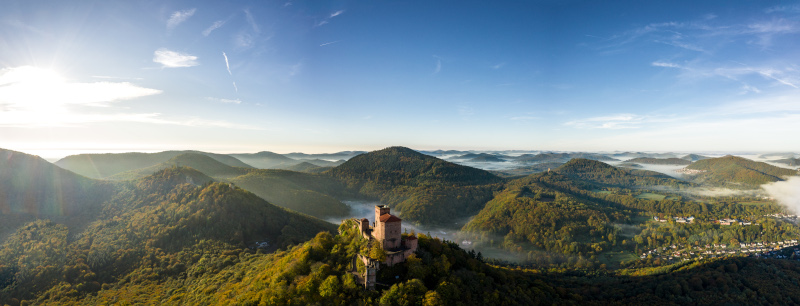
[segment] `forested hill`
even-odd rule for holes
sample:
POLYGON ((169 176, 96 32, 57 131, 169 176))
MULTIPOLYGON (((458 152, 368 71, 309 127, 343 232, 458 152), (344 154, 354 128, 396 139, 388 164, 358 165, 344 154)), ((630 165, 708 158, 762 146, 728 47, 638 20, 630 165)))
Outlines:
POLYGON ((0 149, 0 214, 7 216, 18 214, 27 214, 43 216, 60 216, 72 214, 88 207, 92 207, 108 199, 112 192, 112 187, 107 183, 90 179, 60 168, 39 157, 15 151, 0 149))
POLYGON ((728 155, 723 157, 700 160, 691 164, 686 168, 696 170, 705 171, 696 176, 694 181, 705 184, 735 188, 756 188, 763 184, 782 180, 787 176, 797 175, 797 171, 773 166, 766 163, 753 161, 745 158, 728 155))
POLYGON ((335 232, 336 226, 321 220, 279 208, 244 190, 225 183, 208 182, 209 178, 194 170, 182 167, 165 169, 152 176, 119 185, 122 191, 97 210, 102 213, 96 220, 78 232, 59 224, 46 220, 39 220, 20 227, 0 248, 0 304, 14 303, 14 299, 56 298, 79 299, 114 284, 132 283, 133 288, 154 281, 178 281, 222 268, 232 264, 237 255, 261 242, 268 251, 306 241, 322 231, 335 232), (209 261, 219 262, 211 266, 204 265, 209 261))
POLYGON ((347 182, 351 186, 357 187, 369 183, 375 187, 384 189, 399 185, 423 186, 430 185, 480 185, 501 182, 500 178, 486 171, 470 167, 459 165, 417 152, 411 149, 403 147, 392 147, 356 156, 343 164, 332 169, 326 173, 332 176, 347 182))
POLYGON ((689 160, 678 158, 657 158, 641 157, 628 160, 625 162, 634 163, 646 164, 663 165, 688 165, 692 162, 689 160))
POLYGON ((772 162, 779 163, 794 167, 800 166, 800 158, 788 158, 784 159, 775 160, 772 162))
POLYGON ((381 201, 392 206, 394 212, 411 221, 437 225, 446 224, 452 225, 453 220, 470 216, 478 211, 492 196, 492 192, 501 186, 503 179, 483 170, 455 164, 402 147, 392 147, 356 156, 343 164, 324 173, 347 185, 349 191, 364 197, 381 201))
POLYGON ((224 164, 234 167, 252 168, 252 167, 231 156, 197 151, 166 151, 157 153, 139 153, 137 152, 129 153, 83 154, 68 156, 54 163, 62 168, 66 169, 91 178, 104 178, 119 173, 153 166, 167 161, 179 155, 187 153, 194 153, 206 155, 224 164))
POLYGON ((615 167, 599 161, 584 159, 573 159, 553 171, 569 177, 607 186, 617 186, 621 187, 666 185, 670 186, 687 185, 687 183, 673 178, 667 175, 652 171, 640 170, 630 170, 615 167))
POLYGON ((114 180, 127 180, 141 178, 152 174, 162 169, 178 166, 189 167, 196 169, 203 173, 212 177, 223 178, 230 178, 245 174, 253 168, 247 167, 233 167, 218 161, 207 155, 196 153, 185 153, 176 156, 167 161, 149 167, 123 172, 107 177, 107 179, 114 180))
POLYGON ((264 169, 280 167, 286 167, 300 163, 300 161, 294 159, 283 155, 267 151, 263 151, 258 153, 248 154, 230 154, 230 156, 234 157, 246 163, 255 167, 264 169))

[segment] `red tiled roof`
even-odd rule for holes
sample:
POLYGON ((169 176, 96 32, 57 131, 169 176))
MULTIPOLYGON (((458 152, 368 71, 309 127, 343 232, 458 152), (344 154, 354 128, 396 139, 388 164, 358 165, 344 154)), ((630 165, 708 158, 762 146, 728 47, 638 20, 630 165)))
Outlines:
POLYGON ((383 222, 401 222, 401 219, 393 215, 389 214, 384 214, 380 216, 380 221, 383 222))
POLYGON ((408 240, 417 240, 418 238, 414 236, 408 236, 405 238, 408 242, 408 240))

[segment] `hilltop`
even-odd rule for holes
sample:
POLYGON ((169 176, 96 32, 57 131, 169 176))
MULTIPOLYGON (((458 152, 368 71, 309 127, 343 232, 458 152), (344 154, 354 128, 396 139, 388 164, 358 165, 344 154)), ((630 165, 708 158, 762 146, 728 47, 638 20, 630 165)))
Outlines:
POLYGON ((591 153, 582 153, 542 153, 534 155, 530 154, 524 154, 517 157, 516 160, 520 162, 534 162, 538 163, 545 162, 560 162, 564 163, 572 159, 577 158, 589 159, 593 160, 604 161, 616 161, 617 159, 613 158, 603 155, 591 153))
POLYGON ((291 166, 300 163, 300 162, 292 158, 279 154, 267 151, 263 151, 258 153, 248 154, 243 153, 241 154, 231 154, 229 155, 236 158, 247 164, 257 168, 266 169, 284 167, 291 166))
POLYGON ((624 169, 615 167, 599 161, 584 159, 573 159, 553 171, 565 176, 607 186, 629 187, 632 186, 651 186, 662 185, 673 186, 686 185, 686 183, 664 174, 652 171, 632 169, 624 169))
POLYGON ((721 186, 735 188, 757 188, 761 185, 766 183, 784 180, 785 177, 790 176, 797 175, 797 171, 773 166, 766 163, 753 161, 745 158, 728 155, 723 157, 700 160, 686 167, 688 169, 703 171, 693 178, 694 182, 716 186, 721 186))
POLYGON ((468 216, 478 211, 492 197, 492 191, 502 183, 502 179, 486 171, 452 163, 402 147, 391 147, 385 149, 356 156, 344 163, 324 173, 346 184, 349 191, 364 197, 379 200, 390 205, 405 218, 411 221, 432 224, 452 224, 452 220, 468 216))
POLYGON ((231 179, 233 183, 252 192, 262 198, 276 205, 313 216, 321 218, 342 217, 349 213, 350 208, 336 198, 346 197, 345 185, 328 176, 284 170, 271 169, 269 170, 257 170, 251 171, 247 174, 231 179))
POLYGON ((795 167, 800 166, 800 158, 787 158, 785 159, 774 160, 771 162, 777 163, 784 164, 788 166, 795 167))
POLYGON ((633 163, 647 164, 660 165, 690 165, 692 161, 681 158, 657 158, 643 157, 639 157, 627 160, 624 162, 633 163))
POLYGON ((207 155, 196 153, 185 153, 176 156, 162 163, 148 167, 119 173, 106 178, 110 180, 128 180, 140 178, 150 175, 162 169, 178 166, 193 168, 209 176, 219 178, 231 178, 245 174, 253 168, 249 167, 233 167, 218 161, 207 155))
POLYGON ((197 151, 166 151, 157 153, 140 153, 136 152, 130 153, 83 154, 68 156, 54 163, 60 167, 91 178, 105 178, 123 172, 145 168, 157 165, 166 162, 179 155, 189 153, 193 153, 205 155, 215 160, 231 167, 252 168, 252 167, 231 156, 197 151))
POLYGON ((12 303, 24 299, 48 299, 61 300, 56 304, 63 304, 108 288, 111 283, 144 285, 152 280, 171 281, 200 276, 232 264, 242 252, 257 248, 269 251, 306 241, 322 231, 334 232, 336 227, 326 222, 279 208, 248 192, 225 183, 210 182, 208 177, 192 169, 180 167, 164 169, 151 176, 122 184, 119 194, 103 204, 98 218, 76 233, 62 225, 48 220, 37 220, 20 227, 0 249, 0 303, 12 303), (203 263, 218 260, 218 264, 207 266, 203 263))
POLYGON ((681 159, 686 160, 692 162, 700 160, 707 159, 711 158, 711 157, 695 154, 689 154, 681 158, 681 159))

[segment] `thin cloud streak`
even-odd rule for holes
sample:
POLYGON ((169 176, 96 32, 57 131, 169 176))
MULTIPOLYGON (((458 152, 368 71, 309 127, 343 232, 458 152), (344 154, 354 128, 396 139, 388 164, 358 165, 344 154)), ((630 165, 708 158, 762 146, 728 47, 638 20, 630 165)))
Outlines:
POLYGON ((199 65, 197 61, 198 57, 192 55, 169 50, 164 48, 162 48, 155 51, 153 60, 154 62, 162 64, 162 69, 163 67, 170 68, 178 68, 191 67, 199 65))
POLYGON ((325 43, 318 45, 321 47, 333 44, 340 42, 338 39, 337 41, 334 41, 325 43))
POLYGON ((191 9, 181 11, 177 11, 172 14, 167 22, 167 29, 172 30, 180 24, 184 22, 194 15, 196 11, 196 7, 191 9))
POLYGON ((217 21, 215 21, 212 25, 207 28, 202 32, 203 36, 209 36, 211 32, 223 26, 226 22, 227 21, 219 20, 217 21))
POLYGON ((254 18, 250 12, 249 9, 245 9, 244 11, 246 19, 246 20, 256 34, 260 33, 260 29, 254 18))
POLYGON ((228 75, 232 75, 230 68, 229 61, 227 56, 225 52, 222 52, 222 54, 224 58, 225 63, 227 71, 230 74, 228 75))

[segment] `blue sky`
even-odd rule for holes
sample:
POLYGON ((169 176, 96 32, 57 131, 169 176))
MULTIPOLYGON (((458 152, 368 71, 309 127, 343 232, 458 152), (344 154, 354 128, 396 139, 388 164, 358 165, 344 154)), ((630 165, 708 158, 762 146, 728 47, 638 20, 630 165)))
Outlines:
POLYGON ((418 149, 517 149, 589 151, 612 150, 667 151, 800 151, 800 64, 800 1, 614 1, 318 1, 233 1, 204 3, 193 1, 0 1, 0 146, 45 156, 81 152, 155 151, 174 149, 193 149, 218 152, 374 150, 398 144, 418 149))

